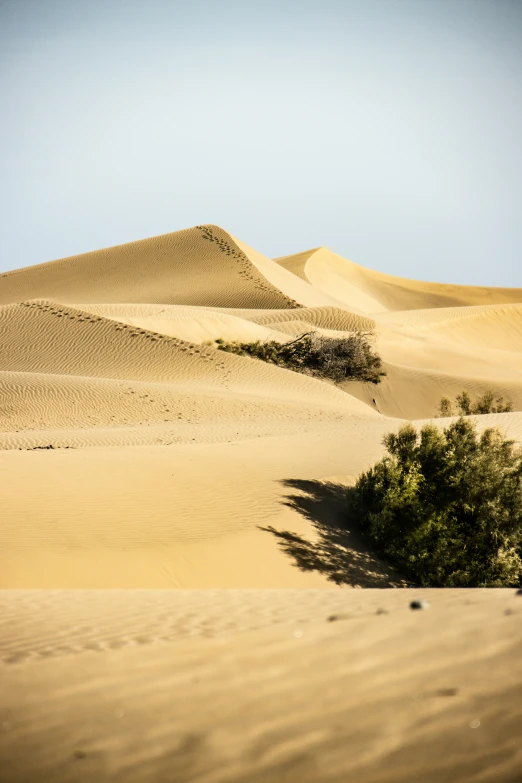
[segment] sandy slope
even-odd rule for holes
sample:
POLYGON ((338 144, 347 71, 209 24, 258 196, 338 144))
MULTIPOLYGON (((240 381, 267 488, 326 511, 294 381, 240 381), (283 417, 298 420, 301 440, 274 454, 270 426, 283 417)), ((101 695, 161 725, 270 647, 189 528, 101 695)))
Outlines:
POLYGON ((248 783, 407 783, 418 780, 435 783, 518 783, 522 777, 522 606, 513 591, 423 591, 431 606, 427 611, 413 612, 407 607, 417 590, 247 591, 13 591, 0 593, 0 750, 2 783, 90 781, 248 783))
MULTIPOLYGON (((318 546, 314 553, 319 569, 298 570, 296 557, 281 550, 277 533, 289 530, 312 540, 321 539, 317 526, 337 523, 342 515, 341 492, 317 481, 318 476, 347 479, 345 474, 355 475, 363 460, 366 465, 380 449, 380 439, 390 424, 376 415, 371 419, 361 416, 342 422, 295 428, 299 432, 270 435, 213 444, 191 443, 168 446, 85 448, 0 452, 0 468, 4 477, 3 502, 13 511, 2 521, 0 543, 0 570, 3 586, 29 587, 102 586, 230 587, 329 586, 330 573, 318 546), (20 480, 29 473, 33 480, 21 491, 20 480), (357 445, 354 450, 346 446, 353 440, 357 445)), ((346 536, 342 542, 347 584, 389 584, 374 574, 383 570, 353 536, 346 536)))

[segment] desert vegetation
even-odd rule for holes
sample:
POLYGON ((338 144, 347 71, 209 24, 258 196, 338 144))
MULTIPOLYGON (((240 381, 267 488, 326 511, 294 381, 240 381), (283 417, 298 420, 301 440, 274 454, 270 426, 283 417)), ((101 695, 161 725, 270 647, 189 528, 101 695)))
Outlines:
POLYGON ((452 402, 447 396, 442 398, 438 408, 437 417, 450 417, 456 415, 467 416, 494 413, 501 413, 513 411, 513 404, 508 399, 506 402, 502 396, 495 398, 493 391, 489 390, 477 398, 473 401, 469 393, 464 389, 456 398, 456 414, 452 402))
POLYGON ((382 376, 386 374, 382 369, 381 358, 374 352, 371 341, 372 333, 359 331, 346 336, 335 338, 326 337, 315 332, 306 333, 286 343, 274 341, 244 343, 240 342, 226 342, 222 339, 215 340, 218 348, 223 351, 251 357, 299 372, 333 380, 337 383, 347 380, 359 380, 375 383, 379 383, 382 376))
POLYGON ((461 417, 444 429, 426 424, 419 433, 410 423, 396 433, 385 436, 386 456, 360 477, 348 497, 350 523, 356 521, 377 552, 384 556, 416 585, 441 587, 493 587, 518 585, 522 575, 522 450, 492 427, 478 435, 474 421, 461 417))

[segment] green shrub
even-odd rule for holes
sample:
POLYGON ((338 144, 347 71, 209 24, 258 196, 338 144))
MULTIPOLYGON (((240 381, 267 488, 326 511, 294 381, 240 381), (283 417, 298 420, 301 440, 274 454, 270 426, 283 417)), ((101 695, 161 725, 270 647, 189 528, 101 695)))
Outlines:
POLYGON ((387 557, 411 579, 422 586, 491 587, 517 585, 522 576, 522 451, 495 429, 488 429, 478 436, 474 422, 461 417, 441 431, 433 425, 425 425, 419 433, 409 424, 402 427, 397 434, 388 434, 383 441, 387 451, 386 456, 358 479, 354 488, 349 494, 349 515, 357 520, 377 551, 387 557))
POLYGON ((330 338, 314 333, 306 333, 291 341, 282 344, 274 341, 246 343, 236 342, 226 342, 222 339, 216 340, 218 349, 229 352, 252 357, 296 371, 340 382, 344 380, 361 380, 376 383, 386 374, 383 370, 380 357, 373 351, 370 340, 370 333, 356 332, 345 337, 330 338))
MULTIPOLYGON (((490 390, 487 391, 473 402, 468 392, 464 389, 461 394, 456 396, 457 414, 464 416, 497 413, 511 412, 513 409, 513 404, 508 399, 505 403, 503 397, 494 398, 494 393, 490 390)), ((439 405, 438 412, 438 417, 450 417, 455 415, 451 401, 448 397, 443 397, 439 405)))

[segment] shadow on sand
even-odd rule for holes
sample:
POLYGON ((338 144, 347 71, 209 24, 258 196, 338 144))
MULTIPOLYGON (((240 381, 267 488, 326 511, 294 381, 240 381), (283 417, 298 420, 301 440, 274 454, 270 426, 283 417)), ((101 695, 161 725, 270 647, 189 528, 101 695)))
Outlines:
POLYGON ((347 507, 346 498, 349 488, 329 482, 287 479, 282 482, 285 487, 299 492, 287 495, 284 504, 299 513, 314 525, 314 540, 308 540, 290 531, 278 530, 271 526, 260 528, 275 535, 282 550, 294 560, 296 566, 303 571, 317 571, 325 575, 328 580, 338 585, 348 585, 356 587, 397 587, 406 586, 404 580, 390 567, 371 553, 353 524, 347 524, 347 507))

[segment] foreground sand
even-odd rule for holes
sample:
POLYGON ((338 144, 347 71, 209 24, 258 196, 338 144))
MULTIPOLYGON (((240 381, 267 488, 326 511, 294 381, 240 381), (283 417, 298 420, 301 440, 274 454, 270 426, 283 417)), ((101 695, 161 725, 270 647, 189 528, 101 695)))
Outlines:
POLYGON ((204 783, 273 782, 405 783, 413 780, 431 783, 519 783, 522 777, 522 599, 511 591, 332 590, 190 591, 5 591, 0 594, 1 613, 0 750, 2 783, 95 781, 204 783), (410 611, 408 601, 421 596, 431 602, 428 611, 410 611))

